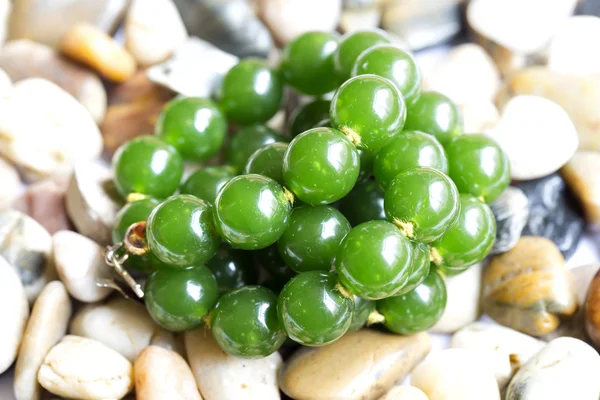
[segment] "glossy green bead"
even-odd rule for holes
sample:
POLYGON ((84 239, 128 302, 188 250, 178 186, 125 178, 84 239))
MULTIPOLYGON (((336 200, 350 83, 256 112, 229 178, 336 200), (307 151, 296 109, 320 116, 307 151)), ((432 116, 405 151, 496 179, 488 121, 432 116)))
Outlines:
POLYGON ((343 285, 357 296, 373 300, 384 298, 393 295, 401 289, 407 282, 411 272, 412 258, 412 249, 410 241, 392 224, 386 221, 370 221, 354 227, 346 236, 342 242, 336 258, 336 270, 343 285))
POLYGON ((184 159, 200 162, 207 160, 216 154, 222 146, 227 132, 227 122, 223 114, 214 102, 208 99, 188 97, 189 98, 177 98, 168 103, 159 116, 156 124, 155 131, 159 138, 174 146, 184 159))
POLYGON ((496 237, 496 222, 490 207, 485 203, 470 195, 460 194, 460 214, 455 224, 447 230, 445 234, 435 242, 431 243, 433 260, 445 274, 452 275, 462 272, 472 265, 481 261, 488 255, 492 248, 496 237))
POLYGON ((281 62, 281 71, 286 82, 300 92, 309 95, 322 95, 335 89, 340 83, 334 69, 333 56, 338 46, 338 37, 334 34, 323 32, 307 32, 297 37, 288 43, 283 50, 281 62))
POLYGON ((225 293, 237 288, 248 285, 254 285, 258 283, 258 272, 254 264, 252 254, 249 252, 232 248, 228 245, 222 244, 219 248, 216 253, 205 265, 213 272, 217 282, 220 294, 225 293))
POLYGON ((493 202, 506 188, 510 182, 510 170, 508 158, 496 142, 487 136, 477 134, 456 137, 446 144, 446 152, 448 156, 449 168, 449 174, 461 193, 467 193, 482 199, 488 203, 493 202))
POLYGON ((202 265, 183 269, 164 269, 153 272, 149 277, 145 285, 144 297, 147 309, 152 318, 165 329, 176 332, 194 329, 202 325, 204 317, 211 311, 218 299, 218 291, 216 279, 209 269, 202 265))
POLYGON ((368 319, 370 315, 375 309, 375 301, 364 299, 355 295, 354 298, 354 304, 355 304, 353 320, 348 330, 350 332, 359 330, 366 324, 368 319))
POLYGON ((251 174, 237 176, 225 184, 217 196, 214 215, 216 229, 224 240, 234 247, 246 250, 255 250, 264 248, 276 242, 281 236, 287 227, 292 208, 289 200, 286 196, 283 187, 273 180, 263 176, 251 174))
POLYGON ((244 125, 265 122, 275 115, 281 106, 283 94, 283 81, 279 72, 268 65, 265 60, 250 58, 241 61, 227 72, 222 81, 220 95, 222 107, 228 119, 236 123, 244 125))
POLYGON ((387 79, 374 75, 361 75, 350 79, 343 84, 335 94, 332 100, 330 112, 331 124, 349 137, 358 148, 370 153, 375 154, 385 146, 397 135, 402 131, 406 118, 406 106, 403 98, 396 86, 387 79))
POLYGON ((366 151, 362 150, 358 150, 360 162, 360 169, 358 181, 366 181, 370 179, 373 175, 375 155, 366 151))
POLYGON ((358 152, 351 142, 337 130, 330 128, 315 128, 298 135, 289 145, 284 156, 283 169, 283 177, 285 184, 300 200, 311 205, 329 204, 338 200, 348 194, 358 179, 360 169, 358 152))
POLYGON ((255 151, 264 146, 276 142, 289 142, 286 138, 275 130, 263 125, 251 125, 240 130, 232 137, 226 148, 225 157, 227 163, 231 165, 239 172, 243 171, 249 158, 255 151))
POLYGON ((378 29, 364 30, 350 32, 343 36, 334 55, 334 64, 335 70, 339 77, 344 81, 351 77, 352 69, 356 61, 364 51, 374 46, 382 44, 387 44, 391 43, 390 39, 386 32, 378 29))
POLYGON ((431 264, 430 257, 430 246, 426 244, 417 242, 411 242, 413 249, 411 269, 411 272, 408 280, 404 287, 395 294, 395 296, 407 293, 418 287, 429 274, 431 264))
POLYGON ((112 160, 112 166, 115 179, 115 184, 120 194, 125 197, 133 193, 146 195, 152 197, 165 198, 173 194, 178 188, 183 172, 183 161, 181 156, 174 147, 153 136, 141 136, 125 143, 118 148, 112 160))
POLYGON ((352 322, 354 311, 354 301, 352 296, 347 297, 340 291, 338 279, 334 273, 328 273, 317 271, 310 271, 298 274, 287 283, 279 295, 278 306, 279 319, 283 326, 285 331, 292 340, 307 346, 318 346, 330 343, 340 338, 346 333, 352 322))
POLYGON ((407 104, 413 104, 418 98, 421 91, 421 72, 413 56, 409 53, 394 45, 388 44, 375 46, 368 49, 361 53, 354 65, 352 71, 352 76, 368 74, 372 74, 386 78, 396 85, 402 94, 407 104))
POLYGON ((230 292, 220 298, 211 316, 211 329, 215 340, 222 350, 233 356, 243 358, 255 358, 264 357, 274 352, 282 345, 286 338, 277 315, 277 296, 268 289, 260 286, 246 286, 230 292))
POLYGON ((265 176, 270 178, 281 184, 283 183, 283 177, 282 173, 283 159, 289 143, 274 142, 264 146, 255 151, 249 158, 244 171, 245 174, 256 174, 265 176))
POLYGON ((416 131, 404 131, 396 137, 376 155, 373 166, 375 178, 382 187, 387 188, 393 179, 401 172, 408 169, 416 167, 427 167, 439 170, 447 174, 448 172, 448 163, 444 149, 438 141, 433 137, 424 133, 416 131))
POLYGON ((449 98, 441 93, 430 91, 426 91, 421 93, 417 101, 408 106, 408 115, 406 120, 405 129, 420 131, 434 136, 443 146, 453 138, 462 134, 462 118, 459 110, 456 104, 449 98))
POLYGON ((176 195, 167 199, 155 208, 148 218, 146 229, 146 240, 151 251, 162 261, 169 264, 180 266, 199 265, 204 263, 213 257, 221 241, 215 231, 213 224, 213 210, 210 203, 190 195, 176 195))
POLYGON ((317 124, 324 120, 329 118, 330 101, 327 100, 318 99, 298 107, 294 112, 290 118, 290 133, 292 137, 294 137, 312 128, 317 124))
POLYGON ((412 168, 399 173, 392 181, 385 193, 384 202, 385 210, 388 220, 397 225, 408 238, 422 242, 428 243, 440 237, 458 218, 460 206, 458 189, 448 176, 437 170, 429 168, 412 168))
POLYGON ((332 267, 338 250, 342 240, 351 228, 350 224, 341 212, 330 206, 304 206, 293 210, 288 227, 278 242, 279 251, 285 263, 298 272, 316 270, 329 271, 332 267))
POLYGON ((385 220, 386 218, 384 207, 384 192, 376 182, 371 181, 367 182, 361 182, 357 183, 351 192, 340 201, 340 210, 346 217, 353 227, 362 223, 374 220, 385 220))
POLYGON ((436 269, 432 269, 426 278, 417 288, 403 295, 391 297, 378 301, 376 305, 378 311, 384 318, 384 324, 386 328, 395 333, 403 335, 409 335, 424 331, 432 327, 439 321, 443 314, 447 300, 447 295, 445 283, 443 279, 436 269))
POLYGON ((213 204, 220 189, 226 182, 236 176, 235 170, 233 167, 225 165, 226 166, 212 166, 204 167, 191 174, 182 186, 180 190, 181 194, 189 194, 213 204))

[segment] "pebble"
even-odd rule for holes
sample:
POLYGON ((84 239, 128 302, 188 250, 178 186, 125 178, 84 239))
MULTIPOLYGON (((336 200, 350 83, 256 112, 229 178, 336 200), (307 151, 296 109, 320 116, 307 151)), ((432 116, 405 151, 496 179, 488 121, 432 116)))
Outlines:
POLYGON ((8 34, 8 24, 12 9, 12 0, 1 0, 0 3, 0 45, 1 47, 4 43, 8 34))
POLYGON ((127 52, 122 46, 101 30, 89 24, 77 24, 66 33, 61 44, 61 50, 64 54, 73 59, 96 70, 104 77, 109 80, 117 82, 123 82, 130 78, 136 72, 136 62, 132 55, 127 52))
POLYGON ((429 334, 424 332, 411 336, 401 336, 364 329, 357 332, 348 333, 335 342, 327 346, 316 348, 305 347, 297 351, 286 363, 280 377, 280 386, 284 393, 297 400, 327 400, 342 399, 349 400, 376 399, 393 387, 396 382, 401 380, 429 353, 432 344, 429 334))
POLYGON ((429 400, 427 396, 419 389, 413 386, 407 385, 400 386, 396 386, 382 397, 377 400, 429 400))
POLYGON ((491 254, 499 254, 510 250, 516 245, 529 218, 529 200, 522 190, 517 187, 509 186, 490 206, 496 221, 496 239, 491 254))
POLYGON ((29 305, 25 291, 18 275, 14 269, 4 258, 0 256, 0 319, 4 328, 0 332, 0 374, 4 373, 12 364, 16 358, 18 352, 29 315, 29 305))
POLYGON ((464 272, 455 276, 447 277, 445 280, 447 295, 447 303, 441 318, 429 331, 436 333, 452 333, 473 322, 479 317, 480 311, 479 299, 481 290, 482 264, 479 263, 470 267, 464 272))
POLYGON ((17 82, 11 91, 9 97, 0 101, 0 153, 26 172, 30 179, 39 179, 54 176, 64 176, 70 174, 75 163, 79 161, 94 159, 100 155, 102 150, 102 138, 96 124, 90 114, 75 98, 55 84, 42 78, 29 78, 17 82))
POLYGON ((496 106, 492 101, 480 100, 477 100, 458 105, 462 115, 464 133, 479 133, 484 132, 496 125, 500 118, 499 112, 496 106))
POLYGON ((596 44, 596 40, 600 35, 600 18, 596 16, 584 15, 571 17, 560 26, 550 42, 548 49, 548 68, 559 73, 582 75, 600 74, 600 52, 591 50, 595 48, 596 44))
POLYGON ((476 353, 460 348, 453 348, 434 353, 416 366, 411 375, 411 384, 420 389, 428 396, 429 400, 500 400, 500 392, 493 373, 487 368, 482 368, 476 353))
POLYGON ((67 184, 65 179, 57 178, 59 179, 48 179, 31 184, 26 186, 25 192, 12 204, 12 208, 16 209, 30 216, 39 223, 51 234, 61 230, 67 230, 71 229, 71 225, 68 219, 65 206, 65 195, 67 184))
POLYGON ((557 173, 544 178, 516 184, 527 196, 529 203, 529 218, 522 234, 525 235, 546 237, 556 244, 567 260, 574 253, 581 238, 585 227, 585 222, 579 206, 569 191, 565 182, 557 173))
POLYGON ((589 286, 585 303, 585 320, 586 330, 589 336, 596 347, 600 349, 600 274, 596 274, 589 286))
POLYGON ((0 192, 0 209, 8 208, 11 204, 18 196, 21 186, 21 181, 16 169, 7 161, 0 157, 0 180, 2 183, 2 189, 0 192))
POLYGON ((556 245, 546 238, 530 236, 523 236, 513 249, 508 252, 493 257, 484 273, 482 302, 484 311, 492 318, 503 325, 534 336, 539 336, 555 331, 560 322, 559 316, 569 316, 575 314, 577 303, 573 278, 565 266, 564 259, 556 245))
POLYGON ((517 372, 507 389, 506 400, 562 400, 566 399, 589 400, 597 400, 600 392, 600 380, 596 378, 600 367, 600 357, 594 349, 581 340, 563 337, 553 340, 517 372))
POLYGON ((87 69, 64 58, 48 46, 25 39, 8 42, 0 54, 0 68, 4 69, 14 82, 33 77, 38 77, 46 79, 56 84, 77 99, 88 111, 96 123, 100 123, 105 116, 107 104, 107 95, 101 80, 92 72, 87 69))
POLYGON ((600 153, 593 151, 582 151, 576 153, 566 165, 562 168, 561 173, 567 184, 581 205, 585 214, 587 222, 595 228, 600 227, 600 153))
POLYGON ((59 281, 52 281, 46 285, 34 304, 24 333, 15 368, 14 387, 14 393, 17 400, 39 400, 41 395, 41 388, 37 380, 37 375, 47 353, 66 333, 68 321, 71 314, 71 303, 67 292, 63 284, 59 281))
POLYGON ((156 346, 149 346, 142 351, 134 363, 136 396, 140 399, 149 400, 181 399, 190 400, 202 400, 193 374, 190 368, 184 359, 178 353, 156 346))
POLYGON ((208 330, 201 329, 184 333, 184 341, 189 363, 201 393, 205 400, 280 400, 280 394, 277 386, 278 374, 282 364, 282 359, 278 351, 264 358, 252 359, 243 359, 230 356, 221 350, 208 330))
POLYGON ((360 8, 354 9, 348 8, 344 8, 340 16, 339 25, 340 30, 344 33, 353 32, 359 30, 369 30, 378 28, 380 24, 382 16, 381 8, 373 6, 368 8, 360 8))
POLYGON ((45 357, 37 375, 39 383, 47 390, 52 393, 63 397, 79 399, 119 399, 125 396, 133 387, 133 367, 131 363, 118 353, 97 341, 76 336, 68 335, 52 348, 45 357))
POLYGON ((496 140, 505 152, 510 162, 512 178, 518 180, 529 180, 543 177, 557 171, 575 154, 579 143, 576 129, 565 110, 556 103, 541 97, 529 95, 520 95, 513 98, 505 105, 498 124, 486 133, 496 140), (536 156, 532 158, 532 149, 535 149, 536 156))
POLYGON ((76 165, 66 193, 66 206, 69 217, 79 232, 101 245, 107 245, 112 244, 111 232, 117 214, 123 201, 119 198, 113 183, 111 170, 107 167, 91 162, 84 162, 76 165))
POLYGON ((509 328, 492 323, 476 322, 456 332, 452 337, 450 344, 450 348, 464 348, 477 354, 481 359, 479 365, 485 365, 493 372, 500 389, 504 388, 509 382, 514 373, 533 356, 547 344, 542 341, 509 328))

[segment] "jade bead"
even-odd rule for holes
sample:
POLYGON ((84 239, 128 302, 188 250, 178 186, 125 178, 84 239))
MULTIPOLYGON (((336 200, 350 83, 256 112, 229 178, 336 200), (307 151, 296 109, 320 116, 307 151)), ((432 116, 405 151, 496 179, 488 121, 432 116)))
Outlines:
POLYGON ((282 186, 270 178, 254 174, 237 176, 225 184, 216 198, 214 217, 216 229, 224 240, 234 247, 246 250, 255 250, 264 248, 276 242, 284 232, 287 227, 292 207, 288 197, 282 186))
POLYGON ((375 46, 368 49, 361 53, 352 68, 352 76, 368 74, 372 74, 389 79, 401 92, 407 104, 413 104, 418 98, 421 91, 421 72, 413 56, 409 53, 394 45, 388 44, 375 46))
POLYGON ((437 170, 429 168, 412 168, 399 173, 392 181, 385 193, 384 202, 385 210, 388 220, 398 226, 408 238, 422 242, 429 243, 440 237, 458 218, 460 206, 458 189, 448 176, 437 170))
POLYGON ((367 182, 361 182, 357 183, 350 193, 340 201, 340 210, 346 217, 353 227, 362 223, 374 220, 386 220, 386 216, 384 206, 384 192, 376 182, 371 181, 367 182))
POLYGON ((417 242, 411 242, 413 249, 411 271, 408 281, 402 289, 395 294, 395 296, 407 293, 418 287, 429 274, 431 264, 430 257, 430 246, 426 244, 417 242))
POLYGON ((297 37, 288 43, 283 50, 281 62, 281 71, 286 82, 300 92, 309 95, 318 96, 334 90, 340 83, 334 69, 333 56, 338 46, 338 37, 334 34, 323 32, 307 32, 297 37))
POLYGON ((281 257, 277 243, 266 248, 258 250, 253 252, 257 264, 267 271, 271 278, 278 282, 284 282, 279 289, 281 289, 285 283, 294 276, 296 275, 295 271, 290 268, 281 257))
POLYGON ((294 112, 290 118, 290 133, 292 137, 294 137, 314 127, 322 121, 329 118, 330 101, 328 100, 317 99, 316 100, 298 107, 294 112))
POLYGON ((394 84, 387 79, 374 75, 361 75, 352 78, 345 82, 336 92, 331 102, 330 117, 332 126, 348 136, 358 148, 370 153, 375 154, 385 146, 397 135, 401 132, 404 126, 407 114, 404 98, 394 84))
POLYGON ((146 229, 146 238, 149 248, 161 261, 174 266, 202 265, 214 255, 221 241, 215 231, 213 224, 213 210, 210 203, 190 195, 176 195, 167 199, 156 207, 148 217, 146 229))
POLYGON ((354 304, 355 306, 353 319, 348 331, 357 331, 361 329, 367 322, 371 313, 375 310, 376 303, 370 300, 364 299, 355 295, 354 298, 354 304))
POLYGON ((331 343, 343 336, 352 323, 354 311, 354 301, 351 295, 345 294, 344 289, 339 286, 338 280, 335 274, 316 271, 307 271, 299 274, 290 280, 284 287, 279 296, 278 305, 279 320, 283 325, 285 331, 291 339, 306 346, 319 346, 331 343))
POLYGON ((446 146, 446 152, 448 156, 449 168, 449 175, 455 183, 460 193, 467 193, 491 203, 506 189, 510 182, 510 171, 508 158, 496 142, 485 135, 475 134, 457 137, 448 142, 446 146))
POLYGON ((391 43, 391 40, 385 31, 378 29, 362 30, 350 32, 343 36, 334 55, 334 64, 335 70, 339 77, 344 81, 351 77, 352 69, 356 61, 363 52, 372 47, 378 45, 391 43))
POLYGON ((384 188, 387 188, 393 179, 401 172, 405 170, 417 167, 427 167, 439 170, 447 174, 448 172, 448 161, 444 149, 441 145, 433 136, 417 131, 404 131, 396 137, 376 155, 373 167, 376 181, 384 188))
POLYGON ((276 131, 264 125, 251 125, 240 130, 232 137, 226 148, 225 155, 226 162, 234 167, 239 172, 243 171, 249 158, 255 151, 264 146, 276 142, 289 142, 286 138, 276 131))
POLYGON ((358 150, 360 162, 360 169, 359 176, 358 180, 363 182, 369 180, 373 175, 375 155, 366 151, 362 150, 358 150))
POLYGON ((241 61, 227 72, 222 81, 220 95, 221 105, 228 119, 236 123, 244 125, 266 122, 277 113, 281 106, 283 94, 283 80, 279 72, 273 68, 264 60, 252 58, 248 58, 241 61))
POLYGON ((223 243, 219 248, 216 253, 205 265, 213 272, 217 282, 220 294, 222 294, 243 286, 257 284, 259 276, 254 264, 251 253, 241 250, 235 249, 223 243))
POLYGON ((422 92, 417 101, 408 106, 408 115, 406 119, 405 130, 412 130, 421 131, 434 136, 443 146, 453 138, 462 134, 462 118, 459 110, 456 104, 448 97, 440 93, 432 91, 422 92))
POLYGON ((283 177, 282 173, 283 159, 289 143, 274 142, 264 146, 255 151, 249 158, 245 167, 244 172, 246 174, 256 174, 265 176, 270 178, 281 184, 283 183, 283 177))
POLYGON ((207 166, 196 171, 185 181, 180 190, 181 194, 189 194, 213 204, 220 189, 226 182, 236 176, 235 169, 230 166, 207 166))
POLYGON ((141 136, 125 143, 118 148, 112 160, 112 165, 116 188, 123 197, 127 197, 131 194, 140 194, 160 198, 165 198, 173 194, 178 188, 183 172, 183 161, 181 156, 174 147, 153 136, 141 136))
POLYGON ((255 358, 264 357, 276 351, 282 345, 286 338, 277 315, 277 296, 266 288, 258 286, 246 286, 230 292, 220 298, 211 316, 211 329, 215 340, 222 350, 235 357, 246 358, 255 358))
POLYGON ((438 322, 442 316, 447 302, 447 295, 445 283, 443 279, 436 269, 432 269, 423 282, 417 288, 403 295, 391 297, 378 301, 376 305, 377 310, 384 318, 384 324, 386 328, 395 333, 403 335, 409 335, 428 330, 438 322))
POLYGON ((159 116, 156 124, 155 131, 159 138, 175 147, 184 159, 199 162, 205 161, 215 155, 223 145, 227 130, 227 122, 223 114, 214 102, 208 99, 190 97, 186 98, 177 98, 168 103, 159 116))
POLYGON ((168 330, 176 332, 194 329, 202 325, 204 317, 207 316, 218 300, 218 291, 216 279, 209 269, 202 265, 199 265, 185 269, 164 269, 153 272, 146 281, 144 294, 145 304, 150 315, 159 325, 168 330))
POLYGON ((360 168, 358 151, 349 140, 337 130, 330 128, 314 128, 299 135, 290 143, 284 156, 283 167, 283 177, 285 184, 300 200, 311 205, 329 204, 342 198, 349 193, 358 178, 360 168))
POLYGON ((432 259, 446 275, 454 275, 464 271, 470 266, 482 261, 492 249, 496 235, 496 222, 490 207, 485 203, 468 194, 460 194, 460 211, 459 216, 455 224, 449 228, 443 236, 431 244, 432 259))
POLYGON ((356 295, 366 299, 375 300, 391 296, 400 290, 407 282, 411 272, 413 250, 410 241, 392 224, 386 221, 370 221, 354 227, 346 236, 342 242, 336 258, 336 270, 343 285, 356 295))
POLYGON ((316 270, 329 271, 332 267, 341 242, 351 228, 350 224, 341 212, 330 206, 304 206, 293 210, 288 227, 278 242, 278 249, 285 263, 298 272, 316 270))

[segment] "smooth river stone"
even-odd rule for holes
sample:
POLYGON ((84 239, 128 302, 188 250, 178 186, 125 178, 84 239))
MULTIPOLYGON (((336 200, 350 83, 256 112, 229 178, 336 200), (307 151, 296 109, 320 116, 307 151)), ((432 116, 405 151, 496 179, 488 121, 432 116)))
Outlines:
POLYGON ((540 336, 554 331, 559 325, 561 316, 571 316, 576 312, 577 304, 573 278, 564 263, 564 259, 556 245, 546 238, 530 236, 524 236, 511 251, 493 257, 484 274, 482 303, 484 312, 503 325, 534 336, 540 336))
POLYGON ((462 116, 464 132, 468 134, 485 132, 493 127, 498 121, 500 117, 499 112, 496 106, 492 101, 478 100, 474 100, 463 104, 458 104, 462 116))
POLYGON ((426 394, 422 391, 414 386, 406 385, 398 386, 393 388, 382 397, 377 400, 429 400, 426 394))
POLYGON ((348 333, 330 345, 317 348, 301 348, 287 361, 280 377, 280 386, 284 393, 297 400, 365 400, 376 399, 387 391, 396 383, 400 381, 429 353, 432 344, 429 334, 424 332, 411 336, 401 336, 364 329, 357 332, 348 333))
POLYGON ((585 303, 585 325, 587 333, 596 347, 600 349, 600 273, 597 273, 591 282, 587 291, 587 295, 585 303))
POLYGON ((496 234, 496 238, 491 254, 496 254, 508 251, 514 247, 520 238, 523 230, 529 218, 529 202, 527 197, 520 188, 509 186, 490 206, 495 218, 497 227, 496 234))
POLYGON ((600 52, 596 51, 591 51, 596 45, 596 40, 600 35, 600 20, 597 16, 583 15, 571 17, 563 23, 555 34, 550 42, 548 49, 548 68, 554 71, 562 73, 579 75, 586 76, 584 75, 600 74, 600 52))
POLYGON ((27 214, 39 223, 51 234, 53 234, 60 230, 71 230, 72 226, 68 218, 65 205, 65 197, 68 181, 64 178, 55 178, 36 182, 26 186, 25 191, 12 205, 13 208, 27 214))
POLYGON ((567 184, 581 205, 585 214, 588 223, 592 225, 594 228, 598 228, 600 224, 600 153, 593 151, 582 151, 575 154, 567 164, 562 168, 561 173, 567 184))
POLYGON ((600 369, 600 356, 591 346, 578 339, 564 337, 553 340, 517 372, 508 387, 505 400, 562 400, 566 399, 589 400, 597 400, 600 393, 600 381, 597 376, 600 369))

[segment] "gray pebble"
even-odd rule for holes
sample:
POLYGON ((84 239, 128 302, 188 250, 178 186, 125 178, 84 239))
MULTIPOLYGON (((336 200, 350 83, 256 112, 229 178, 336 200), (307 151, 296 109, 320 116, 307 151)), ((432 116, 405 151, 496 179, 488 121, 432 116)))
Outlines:
POLYGON ((496 254, 508 251, 513 248, 521 237, 521 233, 529 217, 529 201, 521 189, 511 186, 506 189, 503 194, 499 197, 490 205, 496 220, 497 228, 496 240, 493 248, 491 254, 496 254))

